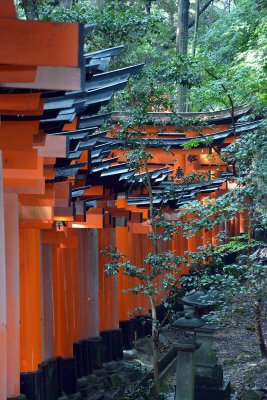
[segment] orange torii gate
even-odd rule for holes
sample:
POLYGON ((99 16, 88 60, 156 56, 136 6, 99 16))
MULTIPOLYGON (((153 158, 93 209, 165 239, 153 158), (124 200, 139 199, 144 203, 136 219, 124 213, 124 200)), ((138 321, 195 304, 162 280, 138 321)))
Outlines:
MULTIPOLYGON (((17 20, 13 1, 6 0, 0 7, 1 26, 0 85, 1 89, 0 100, 1 119, 0 134, 0 178, 1 228, 0 280, 1 284, 0 301, 0 346, 1 350, 0 373, 0 399, 20 398, 20 372, 36 370, 42 359, 42 336, 41 259, 42 228, 51 230, 53 222, 53 210, 55 202, 55 192, 53 187, 45 187, 45 180, 49 172, 49 159, 39 153, 41 146, 45 146, 45 135, 39 128, 39 121, 42 117, 44 102, 39 92, 31 92, 27 89, 47 88, 51 89, 78 90, 82 88, 83 62, 83 36, 82 27, 78 24, 61 24, 17 20), (25 91, 17 91, 18 88, 25 88, 25 91), (23 116, 24 120, 20 120, 18 116, 23 116)), ((59 137, 58 142, 62 143, 59 137)))
MULTIPOLYGON (((105 133, 99 133, 104 117, 96 117, 90 106, 99 100, 93 97, 96 85, 105 91, 101 104, 108 100, 117 88, 114 83, 110 90, 110 79, 118 76, 126 82, 132 72, 131 67, 109 73, 101 69, 101 59, 118 54, 120 47, 89 54, 83 60, 83 27, 74 23, 57 23, 17 20, 13 1, 5 1, 0 10, 2 40, 0 44, 0 108, 1 114, 0 139, 0 399, 25 399, 24 392, 31 400, 29 387, 41 393, 41 383, 51 389, 53 382, 44 383, 46 369, 62 361, 63 369, 73 363, 73 345, 91 337, 98 337, 101 330, 118 329, 120 320, 129 319, 129 314, 137 305, 149 309, 147 301, 139 296, 121 294, 121 290, 133 286, 133 280, 120 275, 107 278, 104 272, 105 260, 98 251, 110 244, 115 245, 135 263, 140 264, 151 246, 146 234, 150 230, 148 206, 136 199, 147 192, 138 185, 130 194, 127 185, 127 167, 123 166, 123 156, 120 150, 110 142, 101 142, 101 138, 110 139, 105 133), (83 112, 75 109, 75 95, 79 103, 85 98, 83 112), (113 177, 120 177, 125 185, 121 187, 116 179, 112 182, 113 177), (86 76, 88 68, 93 78, 86 76)), ((220 160, 205 147, 188 151, 178 147, 173 149, 174 156, 153 147, 154 158, 149 167, 151 173, 163 179, 169 185, 178 168, 185 174, 195 171, 210 171, 214 174, 220 160)), ((176 254, 181 254, 185 249, 194 250, 197 246, 215 238, 216 229, 188 240, 177 238, 166 245, 176 254)), ((229 130, 231 119, 227 113, 219 115, 204 114, 205 118, 217 117, 218 121, 213 120, 215 127, 207 128, 202 134, 215 134, 229 130)), ((244 230, 242 220, 238 215, 228 228, 234 235, 244 230)), ((171 124, 165 129, 173 135, 163 135, 163 139, 178 140, 181 136, 171 124)), ((215 194, 226 190, 226 183, 215 179, 211 186, 215 194)), ((175 219, 175 210, 166 205, 165 211, 168 218, 175 219)), ((225 137, 222 133, 222 142, 226 144, 233 140, 231 129, 225 137)), ((154 116, 163 120, 168 118, 168 113, 153 113, 154 116)), ((187 130, 182 136, 186 139, 192 137, 194 133, 187 130)), ((55 400, 46 393, 44 400, 55 400)), ((153 133, 153 127, 146 127, 147 132, 153 133)), ((241 109, 236 112, 245 113, 248 109, 241 109)), ((184 266, 181 273, 188 272, 184 266)), ((198 197, 204 197, 205 190, 198 197)))

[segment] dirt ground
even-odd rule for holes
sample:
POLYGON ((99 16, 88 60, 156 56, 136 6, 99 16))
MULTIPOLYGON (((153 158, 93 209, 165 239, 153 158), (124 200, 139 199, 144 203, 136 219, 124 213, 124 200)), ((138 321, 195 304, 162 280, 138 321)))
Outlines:
MULTIPOLYGON (((224 374, 226 378, 230 379, 233 390, 237 393, 239 393, 243 390, 251 388, 267 390, 267 359, 263 360, 260 355, 259 349, 257 345, 256 335, 253 327, 249 327, 245 324, 240 324, 235 327, 231 327, 225 328, 217 333, 214 343, 214 348, 219 358, 220 362, 223 366, 224 374)), ((263 325, 266 344, 267 342, 267 321, 265 321, 263 325)))
MULTIPOLYGON (((253 326, 248 326, 245 324, 239 324, 235 327, 227 327, 218 330, 215 336, 213 347, 219 359, 219 363, 223 366, 224 378, 230 380, 232 391, 235 395, 233 398, 239 399, 239 394, 244 391, 250 389, 262 391, 263 399, 267 399, 267 359, 263 359, 260 355, 255 332, 253 326)), ((167 330, 163 333, 168 343, 162 344, 162 354, 171 349, 173 341, 176 339, 177 334, 172 330, 167 330)), ((166 400, 173 400, 174 396, 175 374, 174 372, 166 383, 170 386, 167 390, 166 400)), ((152 366, 151 354, 146 354, 139 353, 138 358, 149 370, 152 366)), ((267 321, 264 321, 263 326, 266 344, 267 342, 267 321)))
MULTIPOLYGON (((253 326, 249 327, 245 324, 239 324, 235 327, 228 327, 218 330, 214 342, 213 347, 219 359, 219 363, 223 366, 224 378, 229 379, 231 383, 232 392, 239 398, 239 394, 244 391, 250 389, 262 391, 263 395, 262 399, 267 399, 267 359, 262 359, 257 344, 256 335, 253 326)), ((264 321, 263 325, 265 338, 267 344, 267 321, 264 321)), ((170 386, 170 392, 165 399, 169 400, 173 400, 174 395, 170 386)), ((175 375, 173 375, 168 382, 171 386, 175 385, 175 375)), ((168 337, 174 339, 173 333, 169 332, 168 337)))

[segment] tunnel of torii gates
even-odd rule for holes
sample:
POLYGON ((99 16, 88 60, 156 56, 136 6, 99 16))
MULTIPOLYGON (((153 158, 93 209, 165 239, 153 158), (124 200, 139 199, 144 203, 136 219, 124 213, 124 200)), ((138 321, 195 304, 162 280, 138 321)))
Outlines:
MULTIPOLYGON (((72 394, 70 386, 70 364, 80 376, 83 372, 78 364, 78 344, 82 339, 95 338, 110 330, 118 331, 120 321, 129 320, 129 312, 140 306, 147 310, 149 306, 145 298, 138 295, 122 294, 121 290, 134 286, 131 278, 120 276, 106 277, 104 273, 104 258, 98 251, 113 244, 139 266, 151 247, 146 234, 150 231, 147 193, 136 171, 133 185, 133 173, 124 162, 118 140, 100 128, 111 114, 98 114, 101 106, 106 105, 116 91, 124 88, 130 76, 139 72, 143 65, 137 65, 108 72, 109 61, 123 50, 123 46, 101 50, 87 54, 82 53, 84 35, 93 35, 94 25, 84 26, 74 23, 59 23, 17 20, 13 1, 5 0, 0 7, 1 21, 0 64, 0 108, 1 112, 0 135, 0 285, 0 400, 18 398, 53 400, 65 393, 72 394), (37 390, 52 378, 57 389, 53 396, 37 390), (46 371, 51 366, 56 365, 57 383, 46 371)), ((166 142, 173 152, 167 153, 159 147, 151 149, 155 157, 148 163, 154 191, 159 195, 170 184, 177 190, 177 200, 164 204, 164 212, 170 220, 175 218, 177 209, 190 200, 219 195, 226 190, 231 181, 220 158, 203 144, 196 149, 185 151, 181 146, 197 134, 189 129, 178 129, 169 124, 171 113, 151 113, 151 118, 166 123, 165 132, 158 133, 155 126, 145 126, 143 130, 153 136, 152 140, 166 142), (210 179, 198 183, 176 184, 173 178, 194 171, 210 171, 210 179)), ((234 140, 231 117, 228 111, 214 113, 192 114, 212 124, 201 132, 212 138, 215 146, 221 149, 234 140)), ((208 232, 201 232, 191 239, 176 238, 165 245, 177 255, 215 239, 217 227, 208 232)), ((256 128, 258 122, 238 123, 238 118, 250 111, 246 106, 235 109, 236 134, 256 128)), ((226 227, 232 235, 245 231, 243 215, 237 215, 226 227)), ((115 122, 119 117, 115 112, 112 117, 115 122)), ((184 265, 180 273, 188 273, 184 265)))

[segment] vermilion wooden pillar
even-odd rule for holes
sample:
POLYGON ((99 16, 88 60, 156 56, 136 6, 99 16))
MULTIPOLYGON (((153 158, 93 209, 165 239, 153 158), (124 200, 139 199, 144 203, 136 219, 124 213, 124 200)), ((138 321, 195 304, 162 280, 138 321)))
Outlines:
POLYGON ((56 255, 57 258, 56 263, 53 263, 53 295, 55 303, 55 324, 54 341, 55 351, 57 356, 64 356, 68 357, 72 355, 72 343, 73 345, 72 336, 73 338, 71 322, 71 309, 69 309, 69 301, 68 297, 72 295, 70 288, 71 283, 69 278, 71 274, 71 256, 70 249, 66 248, 56 248, 56 255))
POLYGON ((247 213, 243 212, 242 211, 239 215, 240 217, 240 232, 241 234, 246 232, 247 230, 248 217, 247 213))
POLYGON ((38 365, 42 360, 42 293, 41 270, 41 234, 40 229, 28 228, 20 228, 20 278, 21 332, 21 371, 26 372, 33 371, 38 369, 38 365))
POLYGON ((61 319, 63 318, 63 314, 61 296, 60 286, 61 284, 60 273, 58 265, 59 265, 57 244, 52 244, 51 252, 52 256, 52 269, 53 291, 53 316, 54 320, 53 333, 53 346, 55 355, 57 356, 61 354, 60 340, 63 333, 61 333, 62 326, 61 319))
MULTIPOLYGON (((69 277, 70 285, 70 289, 68 293, 69 305, 69 310, 70 310, 69 314, 71 318, 70 321, 72 329, 72 343, 76 342, 79 338, 79 320, 78 315, 79 317, 78 298, 78 255, 77 246, 73 245, 70 249, 70 273, 69 277)), ((71 229, 71 235, 74 236, 74 229, 71 229)))
POLYGON ((18 195, 13 193, 4 193, 4 200, 5 224, 5 245, 6 267, 6 293, 7 299, 6 303, 7 307, 7 397, 14 397, 19 395, 20 391, 20 281, 19 258, 19 234, 18 195))
POLYGON ((79 311, 78 306, 78 288, 77 249, 75 244, 77 240, 73 233, 70 229, 69 233, 71 236, 67 237, 65 243, 57 245, 53 245, 52 250, 52 269, 53 285, 54 327, 54 333, 53 338, 55 355, 68 357, 72 355, 73 342, 77 341, 79 336, 79 330, 78 315, 79 311))
MULTIPOLYGON (((129 319, 129 314, 132 309, 132 293, 123 293, 122 291, 129 288, 133 287, 133 279, 125 275, 121 272, 119 272, 118 277, 118 314, 119 320, 129 319)), ((130 230, 128 226, 116 226, 116 246, 119 252, 125 255, 128 260, 129 258, 129 236, 131 235, 130 230)), ((125 193, 119 193, 117 196, 116 205, 118 209, 127 208, 128 204, 127 197, 125 193)))
POLYGON ((235 236, 238 236, 240 233, 240 215, 241 214, 237 213, 234 220, 234 228, 235 236))
MULTIPOLYGON (((118 313, 119 320, 129 319, 129 311, 131 311, 130 298, 130 293, 122 293, 122 290, 126 289, 130 287, 130 278, 122 274, 122 272, 119 272, 118 277, 118 301, 119 299, 118 309, 119 315, 118 313)), ((128 229, 128 227, 116 227, 116 245, 119 252, 123 254, 128 258, 129 256, 128 229)))
POLYGON ((99 299, 98 295, 99 285, 99 274, 98 267, 99 263, 98 240, 98 229, 86 229, 87 239, 87 247, 85 250, 88 256, 88 265, 87 263, 88 273, 87 277, 88 281, 88 313, 89 317, 88 324, 88 330, 87 335, 91 337, 99 336, 99 299))
MULTIPOLYGON (((109 329, 114 329, 118 327, 118 280, 117 275, 107 276, 105 274, 105 263, 108 261, 107 258, 99 254, 99 298, 100 320, 100 330, 109 329)), ((109 246, 116 246, 116 233, 115 229, 109 228, 105 228, 100 230, 98 235, 99 239, 99 252, 109 246)))
POLYGON ((87 253, 88 247, 87 235, 86 229, 77 229, 78 247, 78 308, 78 321, 79 339, 87 338, 88 326, 89 314, 90 310, 88 308, 88 284, 89 286, 88 277, 88 272, 89 268, 88 263, 88 257, 87 253))
POLYGON ((7 353, 6 322, 6 273, 5 250, 5 245, 4 222, 4 205, 3 190, 2 167, 2 155, 0 150, 0 350, 1 354, 0 359, 0 399, 6 399, 7 395, 7 353))
POLYGON ((208 230, 204 229, 202 230, 203 234, 202 236, 203 238, 203 246, 208 245, 212 243, 212 230, 208 230))
MULTIPOLYGON (((143 261, 146 256, 151 250, 151 240, 147 239, 146 234, 140 233, 130 235, 132 236, 129 245, 129 258, 133 264, 139 267, 144 267, 146 266, 143 261)), ((145 311, 146 314, 151 307, 147 296, 141 295, 142 294, 132 295, 131 309, 132 313, 137 307, 142 307, 145 311)), ((140 284, 140 281, 134 278, 132 287, 140 284)))
POLYGON ((45 360, 54 356, 53 337, 53 291, 52 268, 52 247, 50 243, 42 243, 42 282, 43 304, 43 323, 42 327, 43 331, 43 359, 45 360))
MULTIPOLYGON (((129 245, 128 243, 129 249, 129 259, 134 265, 139 266, 138 261, 138 254, 140 253, 141 249, 140 250, 138 239, 140 235, 134 233, 130 233, 129 236, 129 245)), ((135 309, 138 305, 140 306, 142 305, 138 303, 137 295, 134 294, 130 294, 129 310, 127 311, 133 313, 135 309)), ((131 278, 130 281, 131 288, 135 287, 139 282, 138 282, 136 278, 131 278)))
POLYGON ((78 240, 78 307, 77 307, 79 331, 79 339, 99 336, 99 316, 98 293, 98 234, 97 229, 76 229, 78 240))

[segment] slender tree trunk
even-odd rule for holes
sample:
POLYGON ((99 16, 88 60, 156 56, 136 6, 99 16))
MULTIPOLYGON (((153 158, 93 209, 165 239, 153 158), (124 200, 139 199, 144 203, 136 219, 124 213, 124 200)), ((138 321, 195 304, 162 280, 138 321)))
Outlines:
MULTIPOLYGON (((200 8, 199 12, 199 16, 206 10, 213 1, 214 0, 209 0, 200 8)), ((195 19, 193 19, 189 22, 188 27, 188 29, 192 28, 195 24, 195 19)))
POLYGON ((60 6, 65 8, 66 9, 71 9, 71 8, 73 5, 73 0, 60 0, 59 3, 60 6))
POLYGON ((199 0, 196 0, 196 5, 195 3, 196 11, 195 9, 196 13, 195 19, 194 34, 193 42, 192 53, 193 57, 195 57, 197 41, 197 37, 199 24, 199 0))
MULTIPOLYGON (((160 390, 159 369, 159 333, 155 301, 153 296, 149 296, 150 301, 151 305, 152 321, 152 332, 153 354, 153 366, 154 382, 153 393, 156 399, 159 397, 160 390)), ((146 175, 146 180, 149 194, 150 204, 150 218, 152 221, 152 229, 153 237, 152 241, 153 253, 154 255, 158 254, 158 248, 157 229, 154 223, 154 213, 153 198, 151 178, 150 178, 147 161, 145 158, 144 162, 144 166, 146 175)))
POLYGON ((151 12, 151 6, 152 0, 147 0, 146 4, 145 8, 146 6, 146 11, 149 15, 151 12))
POLYGON ((97 5, 99 9, 100 9, 104 8, 106 4, 106 0, 97 0, 97 5))
POLYGON ((258 343, 260 351, 262 357, 267 358, 267 350, 265 342, 262 328, 261 315, 261 305, 259 300, 258 302, 255 306, 255 326, 258 343))
MULTIPOLYGON (((189 0, 180 0, 178 7, 178 15, 177 38, 177 51, 178 55, 187 55, 188 47, 188 32, 189 10, 189 0)), ((186 106, 187 88, 183 85, 179 85, 178 90, 178 96, 177 107, 179 112, 186 112, 186 106)))
POLYGON ((153 352, 153 363, 154 385, 154 391, 153 391, 156 398, 159 396, 160 390, 159 368, 159 334, 155 303, 154 299, 151 295, 150 299, 152 316, 152 330, 153 352))
POLYGON ((151 223, 152 228, 152 232, 154 237, 152 240, 153 252, 155 255, 158 254, 158 246, 157 233, 157 229, 154 223, 154 212, 153 199, 152 186, 148 168, 148 165, 146 160, 144 160, 144 165, 146 176, 147 185, 149 194, 150 205, 149 209, 150 213, 150 218, 152 221, 152 225, 151 223))
POLYGON ((188 32, 189 10, 189 0, 181 0, 179 1, 178 10, 178 22, 176 39, 177 43, 177 50, 179 54, 187 54, 188 42, 188 32))
POLYGON ((37 0, 22 0, 21 2, 21 6, 23 9, 28 20, 33 20, 38 19, 38 13, 37 0))

